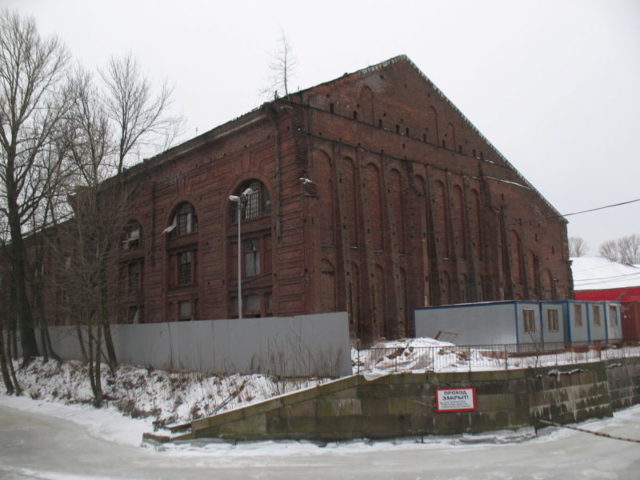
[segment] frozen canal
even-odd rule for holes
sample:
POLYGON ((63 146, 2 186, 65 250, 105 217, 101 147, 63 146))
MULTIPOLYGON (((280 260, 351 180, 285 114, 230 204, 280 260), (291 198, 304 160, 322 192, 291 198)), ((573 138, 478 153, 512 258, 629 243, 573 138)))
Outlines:
MULTIPOLYGON (((246 444, 181 445, 158 449, 150 447, 129 446, 102 438, 94 428, 54 416, 15 409, 3 404, 0 408, 0 479, 192 479, 196 478, 217 479, 413 479, 627 479, 637 480, 640 476, 640 444, 614 440, 568 430, 547 430, 538 437, 520 441, 509 441, 504 435, 481 437, 461 437, 442 439, 425 438, 425 443, 409 440, 394 442, 332 444, 322 447, 312 444, 289 442, 266 442, 246 444)), ((581 427, 640 440, 640 406, 617 413, 614 418, 586 423, 581 427)))

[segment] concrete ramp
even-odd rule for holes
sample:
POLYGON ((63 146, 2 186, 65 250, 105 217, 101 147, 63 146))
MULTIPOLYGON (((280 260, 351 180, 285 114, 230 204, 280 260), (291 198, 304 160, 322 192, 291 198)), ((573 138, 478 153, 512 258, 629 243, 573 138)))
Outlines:
POLYGON ((541 420, 566 424, 611 415, 614 409, 640 403, 640 393, 634 381, 640 376, 640 359, 630 358, 622 361, 590 363, 563 367, 488 372, 397 374, 368 379, 360 375, 351 376, 207 418, 172 427, 168 435, 147 434, 144 439, 159 442, 213 438, 228 440, 304 439, 318 441, 334 441, 367 438, 377 439, 429 435, 446 435, 545 426, 541 420), (470 388, 476 392, 474 408, 469 411, 437 411, 435 398, 437 389, 470 388))

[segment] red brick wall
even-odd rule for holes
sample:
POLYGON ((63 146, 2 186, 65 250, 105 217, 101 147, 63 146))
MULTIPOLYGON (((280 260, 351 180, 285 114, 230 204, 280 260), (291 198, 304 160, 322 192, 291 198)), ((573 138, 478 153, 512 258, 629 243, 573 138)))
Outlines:
POLYGON ((228 199, 250 179, 262 181, 271 198, 271 216, 243 223, 243 237, 259 239, 262 273, 243 280, 244 295, 258 295, 261 307, 254 314, 281 316, 341 310, 349 310, 352 337, 367 342, 382 336, 397 337, 413 334, 412 313, 415 307, 479 300, 568 298, 572 295, 567 255, 566 227, 553 210, 426 79, 407 61, 397 61, 383 67, 365 70, 267 105, 129 170, 127 176, 137 188, 131 218, 143 226, 143 248, 115 254, 112 277, 117 284, 130 261, 143 261, 143 291, 133 296, 124 294, 122 312, 135 305, 143 306, 143 322, 177 321, 180 302, 192 301, 194 319, 230 318, 237 287, 235 213, 228 199), (198 232, 172 240, 164 231, 171 224, 173 213, 180 202, 191 202, 198 216, 198 232), (174 286, 172 254, 187 250, 195 253, 194 283, 186 286, 174 286))

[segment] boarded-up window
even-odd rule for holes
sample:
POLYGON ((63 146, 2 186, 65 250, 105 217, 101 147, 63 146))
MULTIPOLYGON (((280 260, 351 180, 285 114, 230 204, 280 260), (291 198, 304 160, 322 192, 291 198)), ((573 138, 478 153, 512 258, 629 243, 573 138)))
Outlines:
POLYGON ((559 332, 559 319, 558 310, 552 309, 547 310, 547 328, 549 332, 559 332))
POLYGON ((528 309, 523 309, 522 314, 523 312, 523 317, 524 333, 532 333, 536 332, 535 315, 534 310, 528 309))
POLYGON ((583 325, 583 312, 582 305, 580 304, 575 304, 574 307, 574 326, 577 327, 582 327, 583 325))
POLYGON ((180 321, 192 320, 193 313, 192 302, 190 301, 179 301, 178 304, 178 316, 180 321))
POLYGON ((594 305, 593 307, 593 311, 594 325, 598 327, 601 327, 602 323, 601 314, 601 310, 599 305, 594 305))
POLYGON ((615 327, 613 326, 618 326, 618 310, 616 306, 610 304, 609 309, 609 317, 610 315, 609 325, 615 327))
POLYGON ((261 274, 260 261, 260 247, 258 239, 251 239, 244 242, 245 275, 246 276, 253 276, 261 274))

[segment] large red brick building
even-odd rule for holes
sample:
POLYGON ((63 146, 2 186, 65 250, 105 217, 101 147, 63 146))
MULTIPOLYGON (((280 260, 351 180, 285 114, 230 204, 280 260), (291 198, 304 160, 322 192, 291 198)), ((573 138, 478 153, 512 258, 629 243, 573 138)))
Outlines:
POLYGON ((414 307, 486 300, 568 298, 572 295, 565 220, 404 55, 272 102, 127 170, 127 181, 137 183, 133 214, 123 234, 117 261, 124 301, 123 320, 145 322, 230 318, 237 316, 237 205, 228 198, 250 189, 241 216, 244 316, 280 316, 348 310, 352 337, 366 340, 412 335, 414 307))

